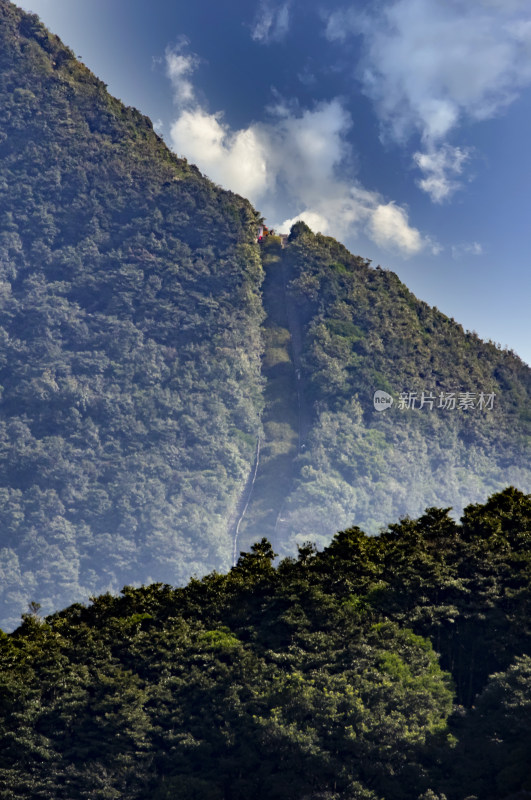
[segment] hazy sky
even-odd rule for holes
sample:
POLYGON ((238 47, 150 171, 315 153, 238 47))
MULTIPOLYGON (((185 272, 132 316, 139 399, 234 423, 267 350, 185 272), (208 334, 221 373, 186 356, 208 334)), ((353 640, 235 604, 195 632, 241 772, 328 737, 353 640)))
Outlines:
POLYGON ((353 251, 393 270, 419 296, 483 337, 510 347, 531 364, 531 6, 528 0, 391 0, 351 3, 292 0, 271 3, 236 0, 224 5, 203 0, 27 0, 19 5, 36 13, 107 84, 111 93, 149 115, 169 146, 199 166, 211 179, 248 197, 273 226, 281 227, 302 216, 314 230, 336 236, 353 251))

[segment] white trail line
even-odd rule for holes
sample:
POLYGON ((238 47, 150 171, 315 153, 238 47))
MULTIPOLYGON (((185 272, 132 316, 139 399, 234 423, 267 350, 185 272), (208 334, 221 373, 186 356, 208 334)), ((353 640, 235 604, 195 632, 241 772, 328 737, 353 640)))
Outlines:
POLYGON ((237 547, 240 525, 246 513, 252 494, 258 470, 260 458, 260 438, 258 438, 256 451, 255 462, 252 478, 249 488, 245 505, 236 524, 233 543, 233 566, 235 566, 237 561, 237 547))

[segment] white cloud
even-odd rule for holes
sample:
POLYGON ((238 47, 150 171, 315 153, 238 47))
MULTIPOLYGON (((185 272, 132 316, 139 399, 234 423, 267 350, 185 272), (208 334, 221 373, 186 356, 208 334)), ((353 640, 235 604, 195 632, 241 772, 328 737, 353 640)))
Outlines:
POLYGON ((369 227, 373 239, 381 248, 388 249, 397 246, 405 255, 413 255, 422 249, 422 240, 419 232, 409 226, 406 211, 392 203, 381 204, 370 214, 369 227))
MULTIPOLYGON (((362 35, 364 44, 364 54, 359 74, 366 94, 372 99, 383 126, 384 134, 403 144, 412 133, 420 133, 426 153, 415 155, 417 165, 421 154, 432 161, 453 132, 466 120, 482 120, 499 113, 516 97, 521 89, 531 83, 531 10, 528 0, 446 0, 389 0, 375 10, 364 14, 355 8, 334 12, 329 16, 326 32, 329 39, 341 42, 354 35, 362 35)), ((458 187, 455 177, 460 171, 464 161, 455 169, 455 160, 439 158, 435 170, 430 169, 420 185, 437 201, 458 187)))
POLYGON ((199 63, 198 57, 193 54, 183 54, 182 49, 188 44, 184 39, 174 48, 167 48, 165 55, 166 69, 166 73, 172 84, 174 92, 174 100, 180 104, 184 104, 193 102, 195 98, 193 83, 190 78, 199 63))
POLYGON ((198 59, 173 50, 166 54, 167 72, 174 85, 178 113, 170 129, 170 140, 175 151, 191 160, 215 182, 247 197, 264 212, 273 225, 286 231, 296 219, 302 218, 315 230, 342 238, 364 233, 380 246, 406 256, 413 255, 432 244, 409 224, 407 212, 394 204, 385 202, 377 192, 366 190, 354 179, 347 179, 350 149, 346 138, 352 123, 349 115, 338 99, 321 103, 310 109, 303 109, 280 102, 269 110, 269 121, 251 124, 241 130, 232 130, 221 112, 209 113, 198 101, 190 78, 198 59), (279 207, 292 208, 297 212, 293 218, 284 220, 278 213, 279 207))
POLYGON ((428 193, 434 202, 441 202, 450 197, 460 184, 455 177, 462 174, 464 165, 470 157, 469 151, 445 144, 437 148, 432 146, 428 152, 418 152, 413 155, 413 159, 425 177, 418 181, 419 187, 428 193))
POLYGON ((290 3, 286 2, 278 5, 273 5, 265 0, 261 0, 256 15, 255 20, 251 34, 253 40, 266 44, 282 41, 289 31, 290 19, 290 3))
POLYGON ((289 233, 290 229, 296 222, 301 221, 305 222, 314 232, 325 234, 325 235, 329 233, 329 222, 327 218, 315 211, 308 210, 303 212, 292 218, 284 220, 277 228, 280 233, 289 233))
POLYGON ((362 192, 360 197, 356 192, 338 198, 335 204, 334 214, 330 214, 327 203, 323 211, 307 210, 292 218, 284 221, 279 227, 279 231, 287 232, 294 223, 301 220, 307 223, 313 230, 326 234, 344 235, 360 228, 376 244, 383 249, 408 257, 417 254, 428 247, 435 254, 440 250, 427 238, 422 236, 416 228, 410 226, 406 210, 392 202, 386 204, 379 202, 379 197, 376 193, 362 192))
POLYGON ((189 110, 184 110, 172 125, 170 132, 171 142, 175 150, 196 164, 214 181, 255 201, 263 194, 268 182, 267 143, 262 141, 259 128, 254 126, 233 133, 224 121, 221 113, 210 114, 199 107, 189 110))

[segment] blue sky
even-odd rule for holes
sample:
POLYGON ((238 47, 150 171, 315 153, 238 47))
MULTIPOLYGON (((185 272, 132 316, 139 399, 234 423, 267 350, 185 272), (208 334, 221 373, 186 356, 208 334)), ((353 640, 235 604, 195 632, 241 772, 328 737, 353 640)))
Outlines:
POLYGON ((326 3, 300 0, 214 3, 209 0, 151 0, 27 0, 19 4, 38 15, 108 86, 111 93, 149 115, 169 146, 192 162, 217 183, 247 196, 273 226, 286 228, 301 216, 312 228, 337 237, 353 251, 395 271, 414 293, 478 334, 510 348, 531 364, 531 7, 528 0, 394 0, 326 3))

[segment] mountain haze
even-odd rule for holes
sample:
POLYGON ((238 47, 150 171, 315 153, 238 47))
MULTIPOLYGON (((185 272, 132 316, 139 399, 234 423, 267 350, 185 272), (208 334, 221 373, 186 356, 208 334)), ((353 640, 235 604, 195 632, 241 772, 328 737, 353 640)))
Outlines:
POLYGON ((286 243, 273 236, 256 244, 260 216, 245 199, 214 185, 185 160, 171 153, 142 114, 121 104, 38 19, 0 0, 0 524, 2 619, 12 626, 32 598, 49 610, 128 583, 159 581, 180 584, 191 575, 229 567, 238 550, 266 534, 281 555, 309 537, 324 545, 336 530, 356 523, 373 533, 399 515, 418 515, 427 505, 453 506, 456 512, 511 483, 529 492, 529 394, 531 370, 515 355, 484 342, 413 296, 392 272, 374 268, 336 242, 297 223, 286 243), (401 392, 495 394, 493 409, 398 409, 401 392), (376 389, 393 395, 394 405, 380 414, 372 404, 376 389))

